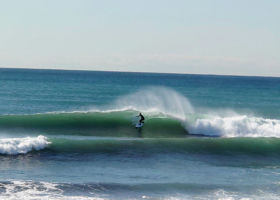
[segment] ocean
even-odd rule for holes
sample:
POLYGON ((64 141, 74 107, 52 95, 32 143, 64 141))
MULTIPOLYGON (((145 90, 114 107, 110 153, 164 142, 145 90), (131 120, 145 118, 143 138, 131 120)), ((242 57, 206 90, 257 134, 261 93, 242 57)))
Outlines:
POLYGON ((145 73, 20 69, 0 69, 0 199, 7 200, 15 199, 82 200, 136 200, 140 199, 157 200, 205 199, 233 200, 238 199, 280 199, 280 78, 235 76, 145 73), (145 117, 144 126, 140 129, 135 128, 140 111, 145 117))

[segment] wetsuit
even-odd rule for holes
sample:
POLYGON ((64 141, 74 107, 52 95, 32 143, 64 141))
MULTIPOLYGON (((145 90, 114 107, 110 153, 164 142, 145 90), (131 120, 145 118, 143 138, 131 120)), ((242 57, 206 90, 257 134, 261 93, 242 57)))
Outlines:
POLYGON ((139 116, 140 118, 139 123, 144 123, 145 118, 144 117, 141 113, 139 116))

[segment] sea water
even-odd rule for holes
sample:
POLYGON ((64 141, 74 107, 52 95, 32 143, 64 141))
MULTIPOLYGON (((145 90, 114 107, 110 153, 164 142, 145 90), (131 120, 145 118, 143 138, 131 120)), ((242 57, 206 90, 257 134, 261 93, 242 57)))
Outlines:
POLYGON ((280 78, 175 74, 109 72, 16 69, 0 69, 0 199, 154 199, 280 199, 280 78), (140 111, 145 117, 144 127, 140 129, 134 128, 140 111))

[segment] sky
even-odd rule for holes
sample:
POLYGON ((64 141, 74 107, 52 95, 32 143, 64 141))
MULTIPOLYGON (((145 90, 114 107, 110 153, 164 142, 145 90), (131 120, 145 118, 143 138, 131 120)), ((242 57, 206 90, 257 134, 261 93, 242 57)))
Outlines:
POLYGON ((206 74, 274 76, 280 77, 280 11, 280 0, 137 0, 24 0, 0 0, 0 68, 24 68, 123 71, 206 74))

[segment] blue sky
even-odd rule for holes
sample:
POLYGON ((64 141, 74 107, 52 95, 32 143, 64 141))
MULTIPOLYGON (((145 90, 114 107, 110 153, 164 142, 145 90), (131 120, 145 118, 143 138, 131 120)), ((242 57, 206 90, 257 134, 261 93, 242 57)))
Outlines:
POLYGON ((166 72, 181 73, 218 74, 280 76, 280 28, 279 24, 280 14, 279 10, 280 4, 279 0, 150 0, 106 0, 102 1, 88 0, 0 0, 0 67, 70 69, 128 71, 166 72))

